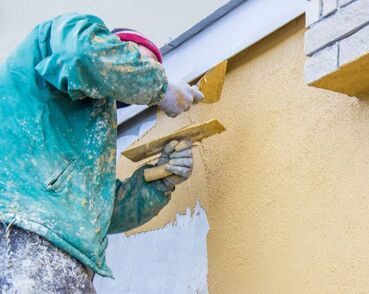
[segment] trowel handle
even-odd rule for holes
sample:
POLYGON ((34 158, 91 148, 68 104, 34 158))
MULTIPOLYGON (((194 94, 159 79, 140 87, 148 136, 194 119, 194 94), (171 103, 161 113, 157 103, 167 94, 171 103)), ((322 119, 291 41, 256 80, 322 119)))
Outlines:
POLYGON ((144 172, 144 177, 146 182, 150 182, 152 181, 161 179, 171 175, 173 174, 165 169, 165 165, 161 165, 161 166, 154 167, 145 169, 144 172))
MULTIPOLYGON (((167 177, 168 176, 172 175, 173 174, 165 169, 165 165, 166 164, 155 167, 149 168, 144 170, 144 177, 146 182, 149 182, 167 177)), ((181 139, 183 140, 179 142, 175 140, 171 142, 175 143, 173 144, 176 144, 174 150, 178 152, 179 151, 185 150, 185 149, 193 147, 192 141, 189 139, 181 139)))

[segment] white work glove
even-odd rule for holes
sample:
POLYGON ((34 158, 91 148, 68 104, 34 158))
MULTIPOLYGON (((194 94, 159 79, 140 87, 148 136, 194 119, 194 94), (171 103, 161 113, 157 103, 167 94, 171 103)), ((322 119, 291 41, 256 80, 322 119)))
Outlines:
POLYGON ((163 179, 164 184, 173 191, 175 186, 183 182, 188 179, 191 175, 193 167, 192 143, 191 140, 183 140, 179 142, 174 140, 165 145, 162 153, 158 161, 157 166, 166 165, 166 170, 174 174, 163 179))
POLYGON ((164 97, 158 104, 159 108, 165 112, 169 117, 175 117, 185 111, 189 110, 192 104, 195 104, 201 101, 204 97, 203 93, 200 91, 196 85, 191 86, 186 83, 182 82, 170 82, 168 86, 167 92, 166 92, 164 97))

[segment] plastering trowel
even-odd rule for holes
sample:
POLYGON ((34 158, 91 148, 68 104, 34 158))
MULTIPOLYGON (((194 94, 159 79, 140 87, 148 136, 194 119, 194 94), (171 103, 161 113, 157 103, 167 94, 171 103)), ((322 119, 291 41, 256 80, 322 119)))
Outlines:
MULTIPOLYGON (((122 153, 126 157, 135 162, 136 162, 160 153, 163 149, 164 145, 174 140, 179 141, 183 139, 190 139, 193 143, 201 141, 203 139, 222 132, 226 129, 218 120, 211 120, 206 122, 198 124, 194 124, 180 129, 170 134, 142 145, 128 149, 122 153)), ((165 165, 149 168, 144 171, 144 177, 147 182, 163 178, 172 174, 165 169, 165 165)), ((178 151, 188 147, 178 144, 175 149, 178 151)))
POLYGON ((201 77, 197 84, 200 91, 204 94, 204 98, 201 102, 209 104, 219 101, 223 87, 224 81, 227 65, 227 59, 218 64, 208 71, 205 75, 201 77))
MULTIPOLYGON (((211 120, 203 123, 191 125, 176 131, 168 135, 139 146, 128 149, 122 153, 124 156, 135 162, 160 153, 163 149, 164 145, 173 140, 179 141, 183 139, 189 139, 194 143, 225 130, 224 126, 218 120, 211 120)), ((200 91, 204 93, 204 98, 201 102, 210 104, 219 101, 223 87, 227 65, 227 61, 225 60, 214 67, 205 74, 197 83, 200 91)), ((165 165, 149 168, 144 171, 145 180, 148 182, 160 179, 173 174, 165 169, 165 165)), ((176 152, 189 147, 179 143, 175 148, 176 152)))

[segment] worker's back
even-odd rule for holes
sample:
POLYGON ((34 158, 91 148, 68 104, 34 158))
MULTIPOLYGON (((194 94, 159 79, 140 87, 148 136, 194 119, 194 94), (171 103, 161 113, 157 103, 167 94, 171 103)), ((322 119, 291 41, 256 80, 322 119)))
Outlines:
MULTIPOLYGON (((0 222, 11 223, 45 237, 75 257, 104 275, 110 275, 109 271, 104 265, 105 237, 110 221, 114 199, 115 177, 115 167, 116 121, 115 100, 110 98, 98 99, 87 98, 81 99, 71 99, 71 85, 66 83, 71 74, 68 70, 72 63, 78 63, 78 58, 83 58, 83 54, 79 55, 79 43, 54 44, 68 39, 67 35, 72 31, 84 34, 84 28, 94 22, 102 22, 94 16, 66 15, 37 26, 19 46, 0 68, 0 115, 2 122, 0 129, 0 222), (74 50, 78 53, 70 57, 76 60, 66 60, 51 48, 50 42, 54 42, 53 46, 65 47, 69 50, 74 50), (55 88, 48 80, 56 77, 61 89, 55 88), (55 39, 55 31, 60 35, 55 39)), ((81 95, 75 90, 74 95, 81 95)))

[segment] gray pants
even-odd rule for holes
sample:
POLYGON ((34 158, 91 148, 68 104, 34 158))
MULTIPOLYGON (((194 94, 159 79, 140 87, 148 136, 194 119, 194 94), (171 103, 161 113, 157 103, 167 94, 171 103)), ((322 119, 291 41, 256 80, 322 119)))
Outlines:
POLYGON ((14 294, 33 293, 81 293, 85 294, 96 293, 92 283, 92 273, 85 268, 81 263, 53 245, 45 239, 34 233, 20 229, 14 226, 8 226, 0 223, 0 293, 10 293, 14 294))

